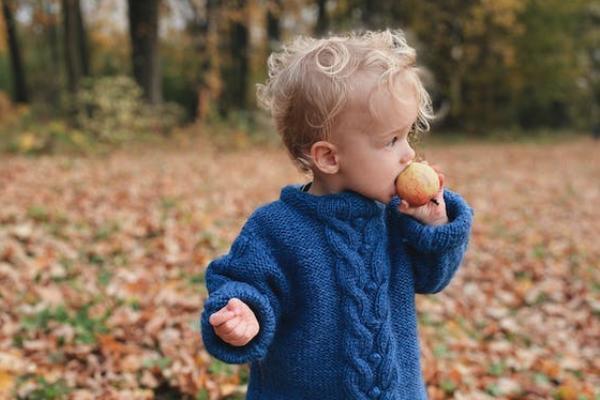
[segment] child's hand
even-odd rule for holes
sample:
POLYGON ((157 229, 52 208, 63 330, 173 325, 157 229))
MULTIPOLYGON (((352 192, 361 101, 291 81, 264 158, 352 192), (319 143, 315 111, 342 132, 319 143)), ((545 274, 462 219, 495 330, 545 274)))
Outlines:
POLYGON ((253 311, 243 302, 236 298, 232 298, 225 307, 209 316, 209 322, 213 327, 217 336, 218 336, 224 341, 234 346, 244 346, 254 338, 259 333, 259 324, 253 311))
POLYGON ((406 200, 402 200, 398 208, 399 212, 409 215, 422 222, 423 223, 431 225, 439 225, 446 224, 448 220, 445 203, 443 195, 444 187, 443 188, 444 180, 444 175, 434 166, 431 167, 437 172, 440 182, 440 189, 434 198, 435 202, 431 201, 422 206, 416 207, 411 207, 406 200))

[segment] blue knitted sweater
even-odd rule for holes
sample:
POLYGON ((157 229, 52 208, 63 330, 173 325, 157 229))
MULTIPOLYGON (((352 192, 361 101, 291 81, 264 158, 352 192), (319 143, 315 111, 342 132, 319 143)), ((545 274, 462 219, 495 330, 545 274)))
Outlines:
POLYGON ((444 194, 449 220, 448 224, 435 226, 425 225, 397 211, 398 197, 386 205, 349 191, 319 197, 303 191, 299 184, 282 188, 280 199, 257 209, 248 220, 227 254, 211 262, 207 269, 206 280, 209 293, 201 318, 202 337, 207 352, 227 363, 251 363, 247 399, 272 400, 427 399, 421 371, 415 293, 437 293, 447 285, 461 262, 468 243, 472 221, 472 210, 459 195, 448 190, 444 194), (210 315, 223 307, 234 296, 250 306, 259 321, 260 331, 253 340, 241 348, 230 345, 218 338, 208 320, 210 315))

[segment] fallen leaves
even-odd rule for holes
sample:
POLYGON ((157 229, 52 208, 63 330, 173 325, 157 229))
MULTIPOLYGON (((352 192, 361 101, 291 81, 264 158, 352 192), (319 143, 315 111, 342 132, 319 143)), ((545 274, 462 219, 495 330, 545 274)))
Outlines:
MULTIPOLYGON (((243 399, 248 381, 248 366, 226 365, 210 357, 201 346, 199 317, 206 294, 203 271, 210 260, 226 251, 255 207, 278 198, 281 186, 308 180, 297 173, 282 149, 254 149, 220 154, 200 143, 182 151, 156 150, 143 153, 118 153, 103 159, 8 157, 0 162, 0 397, 67 396, 73 399, 149 399, 154 398, 243 399)), ((427 148, 427 158, 443 167, 448 187, 461 193, 476 210, 473 237, 464 263, 449 288, 436 296, 418 296, 423 370, 431 399, 594 399, 600 396, 600 352, 598 344, 600 297, 598 237, 600 233, 599 143, 584 139, 573 143, 535 145, 462 145, 427 148)))
POLYGON ((449 186, 463 195, 475 208, 475 222, 471 244, 463 266, 449 287, 438 296, 418 298, 418 310, 443 314, 439 321, 454 320, 461 323, 422 324, 424 370, 451 371, 458 365, 469 367, 471 379, 466 381, 426 373, 431 399, 455 398, 564 399, 576 395, 578 399, 594 399, 600 386, 597 360, 600 354, 597 344, 600 326, 594 306, 598 298, 600 249, 596 243, 600 232, 599 187, 590 183, 600 181, 600 166, 597 155, 599 143, 585 142, 539 146, 455 146, 445 149, 429 149, 429 156, 444 165, 449 186), (434 358, 426 349, 436 347, 440 343, 450 343, 443 357, 434 358), (474 345, 456 347, 456 340, 465 342, 467 337, 475 339, 474 345), (556 166, 559 153, 570 159, 556 166), (443 379, 451 379, 457 386, 442 385, 443 379), (470 163, 463 162, 459 155, 470 158, 470 163), (465 332, 462 340, 457 328, 465 332))

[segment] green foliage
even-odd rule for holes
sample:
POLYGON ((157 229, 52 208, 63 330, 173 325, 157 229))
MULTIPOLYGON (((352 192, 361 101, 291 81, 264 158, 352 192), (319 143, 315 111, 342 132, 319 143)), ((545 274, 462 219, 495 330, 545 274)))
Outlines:
POLYGON ((488 368, 488 373, 494 376, 500 376, 504 374, 506 370, 506 365, 502 362, 496 362, 491 364, 488 368))
POLYGON ((230 376, 234 373, 234 369, 232 365, 227 364, 217 359, 213 359, 208 369, 210 373, 220 375, 230 376))
POLYGON ((402 23, 391 24, 409 31, 409 41, 418 47, 419 62, 431 70, 435 82, 431 86, 434 99, 450 106, 450 112, 444 122, 445 127, 481 133, 500 128, 508 129, 521 128, 529 129, 542 127, 557 128, 572 127, 589 129, 593 122, 593 88, 598 76, 594 71, 592 44, 594 40, 592 19, 599 13, 590 0, 563 1, 559 0, 500 0, 484 2, 468 0, 441 2, 430 0, 408 0, 393 4, 391 11, 402 23))
POLYGON ((60 379, 55 382, 49 382, 42 376, 26 375, 21 377, 17 383, 17 387, 23 386, 21 385, 32 380, 34 381, 35 387, 32 391, 28 392, 25 397, 19 396, 15 397, 20 400, 49 400, 66 399, 71 390, 67 385, 65 379, 60 379))
POLYGON ((8 90, 11 85, 11 72, 9 66, 9 61, 8 54, 0 52, 0 90, 4 89, 8 90))
POLYGON ((33 315, 24 317, 21 321, 21 324, 24 329, 31 332, 40 331, 47 332, 50 328, 50 322, 53 321, 60 324, 67 324, 72 326, 75 331, 75 343, 92 344, 96 342, 96 334, 109 331, 105 324, 108 313, 104 316, 99 318, 95 318, 89 315, 89 311, 90 305, 86 305, 72 313, 68 312, 64 306, 59 306, 54 309, 44 309, 33 315))
POLYGON ((86 79, 83 83, 82 88, 75 97, 73 106, 75 113, 75 120, 79 129, 101 142, 117 144, 125 142, 137 136, 149 133, 167 133, 179 123, 183 115, 182 110, 177 106, 169 103, 157 106, 150 106, 144 103, 141 89, 131 78, 123 76, 86 79))
MULTIPOLYGON (((432 81, 429 85, 437 108, 442 104, 449 111, 436 128, 478 134, 525 129, 524 136, 539 128, 588 130, 599 123, 600 113, 597 105, 600 94, 597 53, 599 8, 593 0, 504 0, 486 1, 460 0, 445 2, 430 0, 382 1, 365 6, 365 0, 341 0, 328 8, 332 32, 343 32, 368 26, 373 29, 402 28, 407 32, 409 43, 417 47, 419 64, 431 71, 432 81)), ((90 40, 92 77, 81 83, 81 90, 75 97, 65 91, 63 50, 60 46, 60 8, 47 9, 34 2, 23 2, 33 16, 29 21, 19 20, 18 27, 28 86, 32 99, 31 105, 3 113, 0 93, 0 149, 27 154, 37 154, 70 151, 89 153, 106 150, 128 142, 155 138, 170 131, 185 119, 189 121, 200 108, 210 136, 217 136, 218 146, 239 148, 264 138, 271 128, 255 123, 254 84, 266 79, 267 38, 251 40, 246 91, 232 83, 242 77, 233 72, 242 59, 231 51, 237 47, 230 27, 235 19, 226 3, 218 7, 218 44, 203 37, 198 14, 184 18, 185 27, 171 29, 160 45, 163 99, 174 102, 151 108, 142 101, 140 89, 128 75, 131 61, 128 47, 121 44, 129 39, 127 32, 111 28, 112 16, 97 8, 98 14, 88 16, 87 33, 90 40), (239 93, 247 93, 246 102, 238 102, 239 93), (243 103, 247 110, 238 110, 243 103), (7 127, 7 118, 14 121, 7 127)), ((13 89, 8 50, 0 46, 0 90, 7 94, 13 89)), ((310 34, 314 27, 302 20, 301 15, 309 3, 284 6, 295 24, 294 30, 310 34)), ((264 14, 262 2, 243 18, 253 29, 264 23, 255 16, 264 14)), ((283 29, 282 36, 285 41, 291 39, 295 33, 283 29)), ((160 17, 169 19, 169 12, 160 17)))
POLYGON ((143 363, 144 368, 157 368, 160 370, 164 370, 169 367, 172 363, 172 359, 168 357, 160 357, 158 358, 145 360, 143 363))
POLYGON ((66 152, 88 154, 107 151, 116 146, 125 144, 134 140, 138 141, 143 140, 147 141, 158 140, 169 133, 183 121, 184 110, 175 103, 168 103, 152 106, 144 102, 141 90, 132 79, 124 76, 115 77, 90 78, 83 81, 82 86, 76 96, 64 95, 61 102, 68 116, 64 118, 57 116, 47 120, 44 115, 48 113, 47 107, 34 106, 17 108, 4 122, 0 114, 0 150, 31 155, 66 152))
POLYGON ((502 395, 502 392, 499 386, 495 383, 491 383, 486 386, 485 391, 489 394, 495 397, 502 395))
POLYGON ((449 395, 453 394, 456 389, 457 389, 457 385, 456 384, 452 379, 446 378, 447 379, 443 379, 440 383, 440 387, 445 393, 449 395))
POLYGON ((198 82, 203 59, 197 52, 194 47, 190 37, 185 35, 177 35, 172 42, 163 43, 161 47, 162 62, 161 66, 163 79, 162 78, 163 97, 184 107, 186 114, 186 118, 193 118, 195 114, 198 104, 197 99, 198 82))
POLYGON ((9 144, 9 150, 20 153, 29 154, 53 153, 62 149, 74 149, 84 151, 90 150, 91 146, 91 139, 78 129, 69 128, 65 122, 60 120, 52 120, 46 123, 42 120, 38 121, 36 117, 30 112, 28 112, 27 118, 23 119, 18 126, 22 126, 22 129, 17 128, 12 132, 17 133, 13 137, 9 144))
POLYGON ((239 110, 230 112, 228 118, 222 118, 214 116, 204 123, 201 130, 220 151, 228 152, 247 148, 253 146, 279 146, 280 140, 272 124, 268 115, 262 111, 239 110))
POLYGON ((195 400, 207 400, 209 399, 209 395, 206 389, 203 388, 199 390, 196 396, 195 400))

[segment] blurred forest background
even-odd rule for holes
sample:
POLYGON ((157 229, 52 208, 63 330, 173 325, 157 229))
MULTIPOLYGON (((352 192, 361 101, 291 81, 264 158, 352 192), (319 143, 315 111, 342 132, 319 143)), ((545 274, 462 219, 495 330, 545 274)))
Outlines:
POLYGON ((386 0, 145 0, 2 0, 0 27, 0 149, 37 154, 65 150, 92 150, 136 140, 165 138, 181 126, 194 126, 193 132, 206 132, 240 141, 274 136, 267 119, 257 109, 254 85, 264 80, 267 55, 296 34, 320 35, 362 29, 402 28, 418 51, 420 64, 426 67, 427 83, 439 118, 436 130, 474 136, 505 135, 520 136, 546 132, 591 132, 599 130, 600 3, 590 0, 455 0, 451 1, 411 0, 396 1, 386 0))

